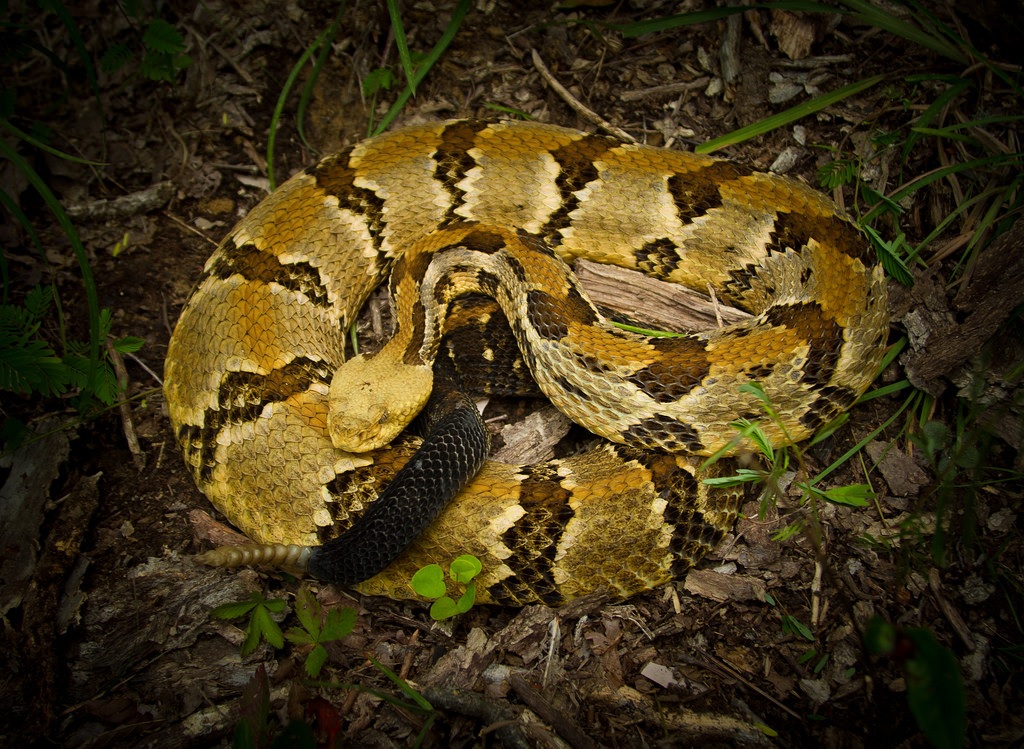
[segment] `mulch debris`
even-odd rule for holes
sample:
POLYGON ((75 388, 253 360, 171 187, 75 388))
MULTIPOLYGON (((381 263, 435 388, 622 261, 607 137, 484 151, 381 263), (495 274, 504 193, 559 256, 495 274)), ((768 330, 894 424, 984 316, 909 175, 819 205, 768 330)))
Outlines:
MULTIPOLYGON (((265 145, 275 102, 294 61, 334 13, 312 2, 234 4, 213 0, 196 5, 163 4, 162 15, 184 32, 192 62, 172 84, 144 80, 132 66, 101 76, 98 98, 78 79, 66 90, 34 56, 10 69, 20 112, 41 118, 54 108, 62 147, 104 165, 92 168, 33 150, 33 163, 65 202, 88 250, 102 305, 113 311, 113 334, 144 337, 143 350, 126 359, 131 419, 141 450, 137 467, 116 410, 78 424, 73 412, 30 398, 3 397, 4 414, 75 424, 46 442, 5 457, 2 512, 26 502, 2 519, 2 744, 91 747, 225 747, 263 699, 275 735, 292 719, 309 725, 317 745, 408 747, 422 733, 424 746, 925 746, 907 706, 907 682, 899 661, 866 654, 861 635, 873 615, 905 628, 926 627, 956 655, 966 687, 971 744, 1015 745, 1024 737, 1020 675, 1020 475, 1009 473, 969 494, 945 493, 924 450, 901 435, 906 416, 898 417, 827 481, 827 487, 870 482, 878 497, 864 508, 802 501, 801 485, 898 412, 906 392, 864 403, 838 435, 806 451, 782 480, 777 504, 751 497, 735 530, 713 556, 676 583, 623 603, 596 596, 558 609, 477 607, 451 622, 432 623, 425 604, 352 597, 328 587, 316 589, 322 607, 352 606, 359 612, 353 633, 327 645, 328 661, 317 683, 305 679, 303 648, 262 645, 243 659, 241 624, 210 617, 212 609, 258 592, 292 602, 299 582, 250 570, 210 570, 192 562, 217 518, 184 469, 166 418, 158 379, 173 321, 215 244, 267 191, 265 145), (374 662, 388 668, 436 711, 422 711, 374 662), (946 532, 941 566, 934 563, 930 545, 937 528, 946 532)), ((632 39, 590 21, 621 22, 672 14, 677 3, 563 5, 562 9, 476 2, 450 48, 401 114, 401 121, 493 115, 492 104, 565 126, 594 127, 576 103, 648 143, 682 148, 750 123, 808 97, 878 73, 947 67, 927 52, 848 19, 753 10, 731 19, 632 39)), ((951 292, 947 265, 935 265, 895 299, 894 337, 906 331, 910 345, 880 384, 906 377, 935 397, 931 413, 957 437, 956 394, 971 393, 997 437, 983 444, 990 465, 1022 469, 1019 364, 1021 222, 982 255, 972 278, 951 292)), ((397 67, 384 3, 352 2, 310 102, 304 145, 296 132, 294 95, 277 134, 276 173, 285 176, 359 136, 387 107, 363 99, 359 82, 379 66, 397 67)), ((885 123, 892 101, 871 88, 823 113, 728 150, 728 156, 765 169, 774 163, 811 181, 829 146, 866 147, 864 122, 885 123)), ((67 241, 9 169, 3 178, 37 222, 48 256, 38 259, 14 225, 1 228, 15 301, 37 282, 57 283, 75 335, 85 338, 77 263, 67 241)), ((74 10, 86 46, 97 55, 110 40, 133 39, 134 20, 87 1, 74 10)), ((411 48, 426 51, 440 37, 452 9, 448 3, 422 2, 402 7, 411 48)), ((59 55, 73 58, 73 45, 50 15, 44 33, 59 55)), ((884 160, 873 164, 875 190, 891 188, 894 170, 884 160)), ((543 419, 529 429, 559 431, 543 419)), ((922 237, 929 225, 907 226, 922 237)))

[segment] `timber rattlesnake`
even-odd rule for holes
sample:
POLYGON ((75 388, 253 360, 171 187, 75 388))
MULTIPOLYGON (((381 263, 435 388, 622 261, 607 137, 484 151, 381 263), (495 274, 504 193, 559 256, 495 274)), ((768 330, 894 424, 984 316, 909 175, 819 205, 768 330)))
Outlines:
MULTIPOLYGON (((771 439, 799 441, 855 402, 872 381, 886 343, 887 317, 884 277, 861 233, 826 197, 800 183, 708 157, 625 144, 605 137, 534 123, 455 121, 409 127, 359 143, 298 174, 250 211, 213 254, 175 329, 167 354, 165 388, 173 428, 198 486, 232 523, 259 543, 317 546, 350 526, 417 448, 417 438, 396 435, 424 404, 445 305, 468 290, 496 296, 518 338, 531 346, 523 356, 545 394, 572 418, 608 440, 582 455, 526 467, 487 463, 421 536, 383 572, 355 587, 363 592, 411 598, 408 580, 421 565, 469 552, 481 558, 480 601, 557 603, 603 587, 622 597, 667 581, 712 548, 736 519, 736 496, 700 484, 688 453, 706 456, 735 437, 735 418, 761 419, 771 439), (750 321, 683 338, 647 338, 612 327, 597 315, 562 262, 578 258, 619 265, 700 290, 712 286, 722 301, 753 313, 750 321), (392 291, 400 325, 393 341, 378 356, 355 359, 334 376, 344 358, 344 330, 394 264, 392 291), (764 420, 758 399, 739 387, 752 380, 763 386, 781 420, 764 420), (346 399, 366 386, 386 394, 366 411, 346 399), (400 370, 399 385, 385 385, 384 373, 400 370)), ((234 562, 289 555, 280 550, 236 556, 234 562)), ((207 558, 229 564, 232 554, 217 552, 207 558)))

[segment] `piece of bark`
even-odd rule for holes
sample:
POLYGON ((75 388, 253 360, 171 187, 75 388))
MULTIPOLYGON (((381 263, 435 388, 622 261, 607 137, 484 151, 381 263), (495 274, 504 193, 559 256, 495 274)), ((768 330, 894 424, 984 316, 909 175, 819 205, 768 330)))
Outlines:
POLYGON ((929 477, 926 471, 911 457, 896 447, 880 441, 875 441, 867 445, 866 449, 869 455, 879 468, 892 494, 898 497, 916 496, 922 487, 928 483, 929 477))
POLYGON ((707 295, 676 284, 653 279, 639 272, 579 259, 573 266, 574 271, 593 301, 597 304, 633 318, 645 325, 674 332, 694 332, 708 330, 746 320, 752 317, 749 313, 721 304, 707 295))
POLYGON ((197 540, 208 542, 215 546, 221 546, 242 545, 251 543, 250 539, 237 531, 213 518, 209 513, 199 509, 194 509, 189 512, 189 523, 197 540))
POLYGON ((70 447, 69 439, 70 429, 62 429, 57 419, 51 418, 37 425, 38 437, 31 438, 6 458, 5 466, 11 470, 0 491, 0 546, 4 551, 0 564, 0 615, 5 615, 10 610, 19 606, 36 569, 40 536, 47 502, 51 500, 50 489, 69 453, 70 447))
POLYGON ((710 570, 691 569, 688 573, 683 587, 687 592, 721 602, 732 600, 749 600, 764 601, 765 587, 763 582, 755 578, 739 575, 727 575, 710 570))
POLYGON ((174 192, 174 186, 171 181, 157 183, 139 191, 110 199, 100 199, 78 204, 70 204, 66 206, 67 214, 76 219, 97 221, 131 217, 160 208, 167 204, 174 192))
POLYGON ((941 380, 968 361, 996 332, 999 327, 1024 300, 1024 221, 1018 220, 1009 231, 1001 235, 982 253, 970 283, 959 294, 955 304, 964 322, 956 323, 957 316, 940 305, 944 300, 941 284, 928 284, 927 278, 917 280, 911 299, 927 294, 921 305, 914 305, 903 318, 911 338, 911 348, 901 359, 910 380, 916 387, 934 395, 940 394, 946 385, 941 380))
POLYGON ((492 460, 512 464, 531 464, 551 460, 554 456, 554 446, 569 432, 572 422, 552 405, 531 413, 521 420, 505 426, 500 433, 505 445, 490 456, 492 460))

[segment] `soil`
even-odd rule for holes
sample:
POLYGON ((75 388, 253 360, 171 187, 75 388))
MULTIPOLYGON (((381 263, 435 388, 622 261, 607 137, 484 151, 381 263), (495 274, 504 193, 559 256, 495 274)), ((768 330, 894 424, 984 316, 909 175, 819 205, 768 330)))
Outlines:
MULTIPOLYGON (((136 60, 90 84, 65 26, 55 14, 4 9, 70 66, 65 78, 44 55, 28 53, 9 62, 19 124, 46 122, 56 146, 100 165, 77 164, 24 145, 19 149, 73 214, 114 336, 139 336, 145 345, 126 360, 128 405, 78 418, 71 400, 4 394, 2 412, 51 435, 7 456, 3 503, 24 508, 4 518, 2 746, 157 747, 265 746, 288 725, 313 732, 302 746, 443 746, 912 746, 928 744, 909 706, 922 628, 953 655, 964 684, 970 745, 1018 745, 1024 737, 1021 684, 1020 402, 1021 318, 1011 264, 1022 252, 1018 233, 977 254, 965 279, 954 255, 925 257, 911 289, 893 283, 893 342, 909 332, 912 347, 879 378, 892 392, 861 404, 838 433, 806 450, 784 475, 777 504, 750 497, 738 526, 718 551, 682 580, 623 603, 588 599, 560 609, 476 607, 453 621, 434 623, 425 604, 359 597, 314 585, 321 606, 356 608, 354 632, 329 644, 318 682, 305 677, 306 645, 261 646, 241 657, 245 620, 219 621, 209 612, 256 592, 294 604, 300 581, 254 570, 210 570, 190 558, 208 546, 216 512, 191 482, 169 428, 159 378, 171 328, 211 250, 232 225, 267 193, 267 132, 291 68, 336 12, 316 2, 163 4, 160 16, 183 32, 191 63, 166 82, 145 79, 136 60), (870 483, 877 495, 864 508, 803 499, 799 487, 875 430, 864 451, 829 475, 824 488, 870 483), (875 615, 897 627, 897 651, 880 657, 865 650, 863 632, 875 615), (390 669, 434 706, 426 713, 372 662, 390 669), (247 745, 235 736, 246 715, 267 730, 247 745), (160 185, 150 203, 122 209, 116 200, 160 185), (921 428, 928 419, 948 428, 948 446, 928 451, 943 435, 921 428), (935 353, 946 339, 966 354, 935 353), (898 387, 908 376, 926 397, 898 387), (129 449, 129 424, 140 447, 129 449)), ((1015 113, 1019 102, 981 66, 970 69, 851 18, 758 12, 631 38, 610 26, 697 9, 695 2, 519 4, 473 2, 454 41, 394 123, 516 113, 567 126, 596 130, 539 72, 534 52, 572 96, 608 122, 651 144, 685 149, 759 120, 816 95, 879 74, 887 79, 825 110, 720 152, 766 170, 781 156, 788 172, 818 185, 816 170, 837 151, 869 156, 870 189, 884 195, 952 155, 915 148, 903 163, 885 140, 959 77, 980 82, 974 117, 1015 113)), ((368 99, 359 85, 372 70, 388 69, 402 80, 385 4, 349 3, 303 119, 307 143, 297 131, 298 92, 311 78, 303 65, 276 132, 274 173, 285 176, 366 134, 397 96, 402 84, 368 99)), ((46 251, 42 259, 15 221, 3 226, 9 302, 40 282, 57 285, 71 337, 89 337, 79 265, 64 233, 9 164, 2 172, 4 188, 34 222, 46 251)), ((118 40, 137 49, 147 21, 85 1, 72 12, 83 44, 96 57, 118 40)), ((994 61, 1019 54, 995 3, 968 19, 935 2, 934 12, 994 61)), ((917 243, 963 198, 946 181, 905 200, 899 229, 917 243)), ((427 0, 401 8, 410 49, 426 52, 441 36, 453 12, 450 3, 427 0)), ((947 699, 956 677, 939 673, 922 724, 950 726, 947 699)), ((832 195, 854 212, 866 198, 845 188, 832 195)), ((1020 150, 1018 135, 994 125, 990 129, 1020 150)))

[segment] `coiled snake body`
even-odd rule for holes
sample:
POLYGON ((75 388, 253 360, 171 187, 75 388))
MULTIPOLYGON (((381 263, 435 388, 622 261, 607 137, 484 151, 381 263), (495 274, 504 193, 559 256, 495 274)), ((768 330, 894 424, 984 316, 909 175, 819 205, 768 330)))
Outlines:
MULTIPOLYGON (((568 416, 607 440, 585 454, 527 467, 488 462, 388 568, 355 587, 365 592, 410 598, 409 578, 421 565, 471 552, 483 561, 478 598, 505 603, 560 602, 603 587, 621 598, 667 581, 713 547, 736 519, 736 496, 701 484, 690 455, 708 455, 734 439, 736 418, 757 419, 775 442, 798 441, 853 404, 874 378, 888 331, 883 275, 859 231, 828 199, 800 183, 702 156, 650 148, 543 124, 455 121, 411 127, 364 141, 295 176, 251 211, 214 252, 177 325, 167 354, 165 389, 173 427, 198 486, 233 524, 259 543, 318 546, 348 528, 375 500, 420 443, 400 432, 423 406, 432 386, 431 369, 448 306, 469 292, 497 298, 541 390, 568 416), (713 287, 719 299, 754 314, 745 322, 681 338, 649 338, 611 326, 597 313, 564 263, 578 258, 619 265, 700 290, 713 287), (398 327, 395 336, 378 355, 344 362, 344 330, 388 271, 398 327), (740 385, 759 382, 780 418, 766 419, 759 400, 740 385)), ((418 479, 444 483, 427 457, 418 479)), ((303 564, 319 554, 292 550, 303 564)))

